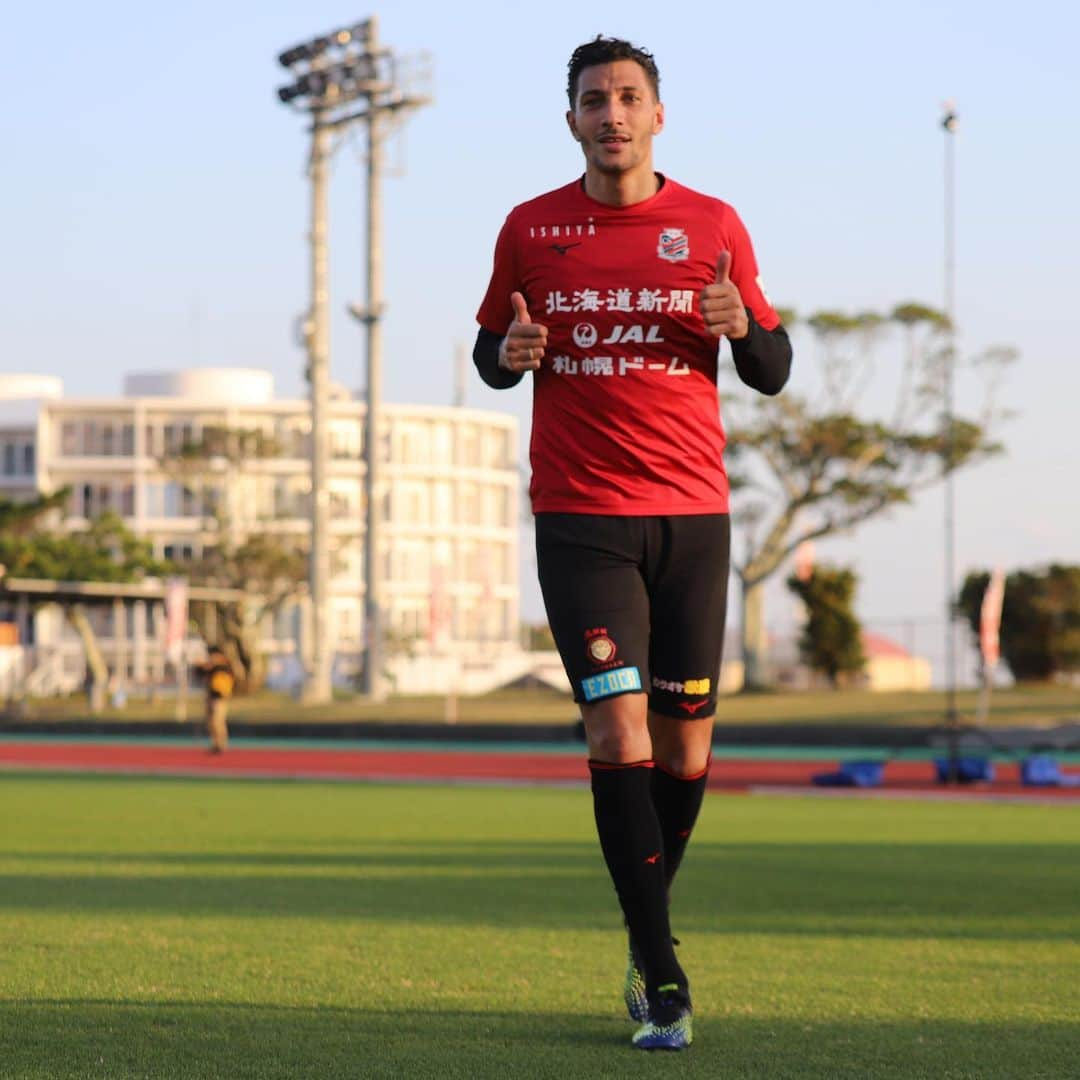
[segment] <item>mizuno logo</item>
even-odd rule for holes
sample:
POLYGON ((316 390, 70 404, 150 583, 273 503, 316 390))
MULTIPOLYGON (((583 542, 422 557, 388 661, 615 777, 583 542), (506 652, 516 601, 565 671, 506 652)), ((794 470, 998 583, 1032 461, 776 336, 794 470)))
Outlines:
POLYGON ((654 865, 658 862, 661 857, 661 853, 658 852, 644 859, 645 863, 649 865, 654 865))
POLYGON ((581 245, 581 241, 565 245, 557 244, 551 244, 550 247, 564 257, 571 248, 581 245))
POLYGON ((678 703, 680 707, 687 711, 691 715, 695 714, 697 710, 707 703, 707 699, 696 703, 682 702, 678 703))

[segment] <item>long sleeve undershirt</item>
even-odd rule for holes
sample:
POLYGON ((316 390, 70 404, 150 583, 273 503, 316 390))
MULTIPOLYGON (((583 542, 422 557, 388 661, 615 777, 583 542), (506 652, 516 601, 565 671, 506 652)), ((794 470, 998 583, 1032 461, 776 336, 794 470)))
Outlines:
MULTIPOLYGON (((789 337, 782 324, 770 331, 763 329, 748 310, 749 331, 745 339, 730 341, 736 370, 742 382, 753 389, 770 396, 780 393, 790 374, 792 355, 792 348, 789 337)), ((480 327, 473 351, 473 360, 482 380, 493 389, 506 389, 517 385, 522 379, 522 373, 514 373, 500 367, 498 361, 502 337, 480 327)))

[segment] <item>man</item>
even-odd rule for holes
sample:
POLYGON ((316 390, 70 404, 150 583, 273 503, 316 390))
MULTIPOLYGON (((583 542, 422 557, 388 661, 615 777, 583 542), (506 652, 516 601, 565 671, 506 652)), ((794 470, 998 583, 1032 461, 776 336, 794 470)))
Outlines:
POLYGON ((199 668, 206 679, 205 717, 210 746, 210 752, 216 754, 225 753, 228 745, 227 712, 228 706, 235 684, 235 677, 227 657, 221 647, 213 646, 208 650, 207 659, 199 668))
POLYGON ((623 995, 631 1017, 642 1022, 632 1041, 642 1049, 682 1049, 692 1041, 690 987, 673 949, 668 912, 669 889, 696 820, 706 785, 723 634, 729 559, 728 491, 716 384, 719 338, 727 336, 742 381, 767 394, 778 393, 790 373, 791 345, 762 289, 748 233, 730 206, 680 186, 653 170, 652 143, 664 124, 657 68, 651 55, 620 39, 599 37, 575 50, 569 64, 567 122, 586 159, 583 178, 513 209, 499 234, 489 288, 479 311, 474 361, 487 384, 505 389, 532 371, 534 394, 530 456, 539 576, 548 618, 585 723, 597 832, 629 932, 631 956, 623 995))

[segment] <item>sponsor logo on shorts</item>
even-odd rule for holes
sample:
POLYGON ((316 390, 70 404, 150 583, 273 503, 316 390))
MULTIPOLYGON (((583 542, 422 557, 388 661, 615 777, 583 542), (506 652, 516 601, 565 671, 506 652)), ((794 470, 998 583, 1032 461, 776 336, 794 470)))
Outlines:
POLYGON ((590 702, 629 691, 640 691, 642 687, 639 668, 635 666, 620 668, 583 679, 581 683, 582 692, 586 702, 590 702))
POLYGON ((681 682, 668 680, 654 676, 651 681, 653 688, 667 691, 672 693, 692 695, 708 695, 711 690, 711 678, 692 679, 681 682))

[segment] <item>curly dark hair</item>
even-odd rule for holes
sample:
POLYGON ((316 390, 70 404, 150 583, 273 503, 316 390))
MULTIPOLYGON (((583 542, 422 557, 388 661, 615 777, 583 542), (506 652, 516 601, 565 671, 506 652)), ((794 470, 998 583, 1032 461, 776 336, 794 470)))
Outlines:
POLYGON ((622 39, 598 35, 595 39, 577 47, 572 54, 568 64, 568 77, 567 90, 571 110, 575 107, 578 82, 581 72, 587 67, 615 62, 621 60, 631 60, 639 64, 647 75, 657 100, 661 99, 659 93, 660 74, 652 54, 622 39))

